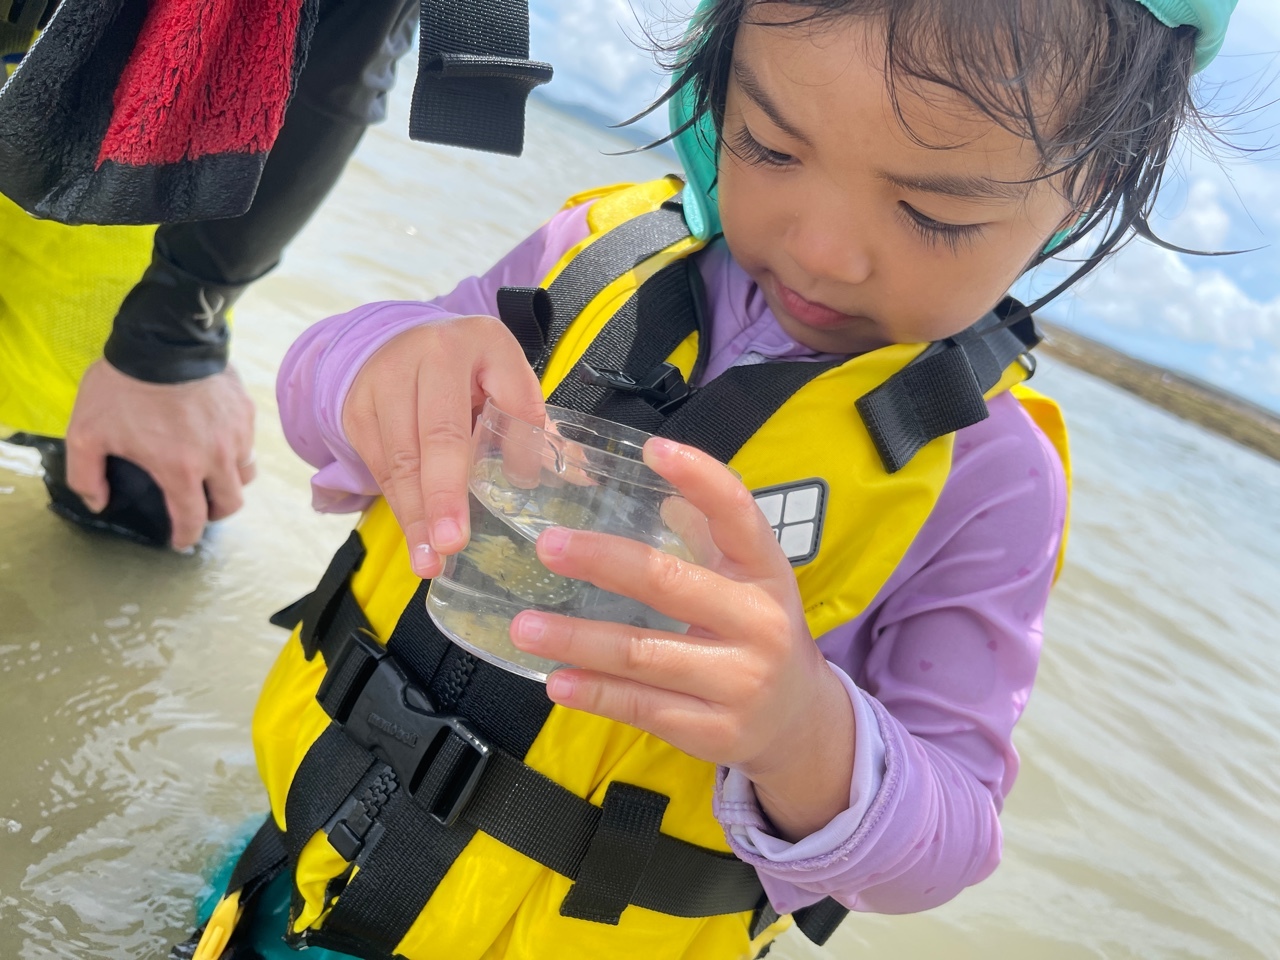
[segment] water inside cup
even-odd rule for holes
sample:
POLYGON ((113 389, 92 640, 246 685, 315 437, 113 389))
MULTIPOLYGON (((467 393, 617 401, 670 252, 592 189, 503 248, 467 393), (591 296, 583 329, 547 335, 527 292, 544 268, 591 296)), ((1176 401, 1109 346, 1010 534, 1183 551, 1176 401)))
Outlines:
MULTIPOLYGON (((569 454, 553 446, 566 439, 556 434, 548 451, 535 447, 538 476, 529 467, 529 445, 517 449, 518 464, 509 459, 514 429, 501 436, 481 418, 469 487, 472 535, 467 548, 447 560, 443 573, 432 581, 427 600, 428 611, 439 628, 465 649, 498 666, 540 681, 562 664, 522 652, 509 641, 510 622, 521 610, 534 609, 580 618, 623 623, 654 630, 682 632, 688 627, 637 601, 549 571, 536 556, 535 542, 541 531, 557 525, 636 538, 660 549, 688 559, 689 552, 681 540, 663 521, 663 505, 672 494, 638 459, 638 446, 627 452, 630 460, 618 458, 614 451, 592 447, 585 452, 605 457, 592 461, 579 445, 595 436, 610 444, 607 421, 599 434, 582 424, 583 415, 576 415, 569 454)), ((540 433, 532 433, 535 441, 547 442, 540 433)))

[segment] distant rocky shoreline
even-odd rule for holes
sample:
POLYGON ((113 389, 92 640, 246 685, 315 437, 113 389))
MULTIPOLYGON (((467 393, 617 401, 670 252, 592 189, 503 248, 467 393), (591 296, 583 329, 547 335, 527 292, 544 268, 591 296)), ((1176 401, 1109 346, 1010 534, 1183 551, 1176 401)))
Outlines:
POLYGON ((1037 352, 1052 357, 1109 382, 1163 409, 1280 461, 1280 417, 1263 408, 1190 377, 1172 372, 1129 356, 1108 346, 1037 317, 1037 324, 1046 337, 1037 352))

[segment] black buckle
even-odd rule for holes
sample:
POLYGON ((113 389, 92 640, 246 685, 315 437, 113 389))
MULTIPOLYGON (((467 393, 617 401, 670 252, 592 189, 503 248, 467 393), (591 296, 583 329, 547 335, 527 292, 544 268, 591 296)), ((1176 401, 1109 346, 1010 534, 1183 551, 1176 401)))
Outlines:
POLYGON ((661 363, 642 379, 638 381, 620 371, 597 369, 584 361, 579 374, 581 380, 592 385, 604 386, 624 394, 634 395, 646 401, 660 413, 668 413, 684 402, 689 396, 691 391, 679 369, 669 362, 661 363))
POLYGON ((472 730, 463 718, 438 715, 429 697, 412 682, 386 650, 361 632, 353 632, 327 673, 316 697, 350 738, 389 764, 410 795, 427 804, 430 815, 444 826, 451 826, 464 810, 479 783, 492 751, 489 744, 472 730), (351 683, 336 705, 327 703, 331 689, 343 676, 361 675, 362 682, 351 683), (453 737, 464 749, 445 749, 453 737), (416 796, 424 785, 429 785, 431 795, 416 796), (438 759, 448 764, 447 769, 436 769, 438 759))

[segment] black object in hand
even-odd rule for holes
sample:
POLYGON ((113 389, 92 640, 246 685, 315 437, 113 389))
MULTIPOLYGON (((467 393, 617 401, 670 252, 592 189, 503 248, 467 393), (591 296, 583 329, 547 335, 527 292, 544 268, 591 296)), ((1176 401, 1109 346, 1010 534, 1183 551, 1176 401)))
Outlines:
POLYGON ((173 532, 162 491, 149 474, 133 462, 114 456, 106 458, 106 477, 110 492, 108 505, 98 513, 91 512, 82 498, 67 486, 65 440, 20 432, 9 438, 9 442, 34 448, 40 453, 44 472, 44 481, 51 498, 50 509, 64 518, 86 528, 123 537, 144 545, 164 547, 169 545, 173 532))

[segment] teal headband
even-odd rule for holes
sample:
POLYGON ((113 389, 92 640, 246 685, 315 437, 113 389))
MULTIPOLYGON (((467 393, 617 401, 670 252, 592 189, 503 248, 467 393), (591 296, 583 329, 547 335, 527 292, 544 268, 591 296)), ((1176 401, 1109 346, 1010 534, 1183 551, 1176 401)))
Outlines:
POLYGON ((1203 70, 1216 56, 1222 47, 1230 18, 1239 0, 1136 0, 1145 7, 1164 25, 1171 28, 1187 25, 1195 27, 1198 32, 1195 50, 1195 72, 1203 70))
MULTIPOLYGON (((676 136, 673 142, 689 183, 683 197, 685 218, 691 231, 700 239, 708 239, 721 231, 713 185, 716 177, 715 130, 710 116, 704 114, 697 122, 689 126, 676 136)), ((1194 70, 1202 70, 1218 53, 1224 41, 1228 22, 1239 0, 1137 0, 1162 23, 1171 28, 1186 25, 1194 26, 1198 31, 1194 70)), ((679 130, 688 123, 694 112, 695 98, 691 85, 687 84, 670 100, 669 117, 672 130, 679 130)), ((693 15, 694 21, 708 14, 716 0, 701 0, 693 15)))

